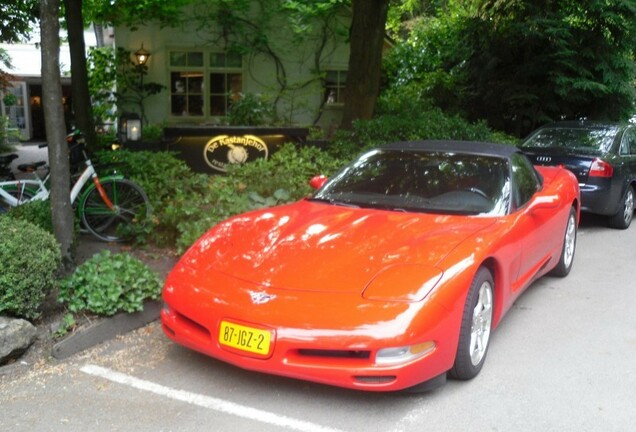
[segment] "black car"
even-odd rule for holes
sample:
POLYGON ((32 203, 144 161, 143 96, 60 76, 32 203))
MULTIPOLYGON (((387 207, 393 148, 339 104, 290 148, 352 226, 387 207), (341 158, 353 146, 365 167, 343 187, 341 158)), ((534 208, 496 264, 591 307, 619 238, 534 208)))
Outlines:
POLYGON ((534 131, 520 146, 532 161, 537 165, 563 165, 573 172, 579 180, 581 195, 581 211, 608 216, 610 227, 625 229, 630 225, 633 216, 636 181, 636 126, 628 124, 601 123, 582 121, 563 121, 545 125, 534 131))

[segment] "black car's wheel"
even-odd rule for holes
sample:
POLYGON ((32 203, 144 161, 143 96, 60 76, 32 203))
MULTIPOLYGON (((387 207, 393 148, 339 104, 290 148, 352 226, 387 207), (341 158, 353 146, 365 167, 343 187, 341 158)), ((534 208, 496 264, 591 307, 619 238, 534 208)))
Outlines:
POLYGON ((633 218, 634 208, 634 190, 632 186, 628 186, 624 196, 618 212, 614 215, 610 217, 609 222, 610 226, 614 228, 621 229, 627 229, 630 225, 633 218))
POLYGON ((494 281, 491 273, 486 267, 481 267, 475 276, 469 290, 464 309, 457 352, 453 367, 449 372, 450 377, 462 380, 472 379, 479 373, 485 361, 491 335, 494 300, 494 281))
POLYGON ((572 267, 575 252, 577 235, 576 210, 571 208, 568 218, 565 231, 563 247, 561 253, 560 259, 556 267, 551 271, 551 275, 559 277, 564 277, 568 275, 572 267))

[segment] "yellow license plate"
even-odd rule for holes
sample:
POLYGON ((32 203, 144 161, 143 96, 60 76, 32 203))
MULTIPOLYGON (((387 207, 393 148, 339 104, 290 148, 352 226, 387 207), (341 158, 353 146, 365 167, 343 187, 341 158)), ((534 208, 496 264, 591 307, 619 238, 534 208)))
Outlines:
POLYGON ((225 321, 221 321, 219 333, 219 343, 226 346, 239 350, 259 354, 265 356, 269 354, 271 342, 271 331, 264 330, 237 324, 225 321))

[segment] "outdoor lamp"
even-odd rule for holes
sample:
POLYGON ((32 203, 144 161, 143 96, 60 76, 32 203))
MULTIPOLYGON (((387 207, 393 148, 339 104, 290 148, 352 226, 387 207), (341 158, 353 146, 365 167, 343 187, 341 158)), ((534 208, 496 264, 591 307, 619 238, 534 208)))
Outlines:
POLYGON ((123 143, 133 141, 139 141, 141 138, 141 130, 142 128, 141 119, 139 115, 135 113, 123 113, 120 118, 118 132, 120 142, 123 143))
POLYGON ((144 49, 142 41, 141 48, 134 53, 135 56, 137 60, 138 65, 142 66, 146 64, 150 56, 150 52, 144 49))
POLYGON ((128 119, 127 124, 127 141, 138 141, 141 137, 141 119, 128 119))

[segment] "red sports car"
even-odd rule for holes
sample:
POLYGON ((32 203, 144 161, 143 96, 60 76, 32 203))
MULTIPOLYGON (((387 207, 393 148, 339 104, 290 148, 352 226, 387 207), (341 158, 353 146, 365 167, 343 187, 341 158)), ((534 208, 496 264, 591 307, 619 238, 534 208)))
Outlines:
POLYGON ((365 153, 329 180, 316 178, 311 181, 318 190, 312 196, 295 203, 238 215, 213 227, 188 250, 167 278, 163 293, 165 304, 161 317, 165 334, 177 343, 242 368, 359 390, 386 391, 410 388, 428 389, 442 384, 448 376, 467 380, 479 374, 486 357, 491 333, 518 296, 536 279, 548 273, 563 277, 570 273, 575 251, 580 202, 578 182, 571 172, 561 167, 534 167, 516 147, 477 142, 423 141, 390 144, 365 153))

